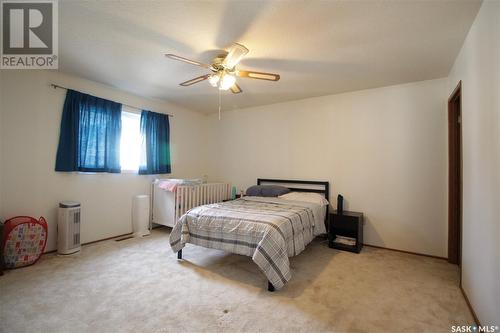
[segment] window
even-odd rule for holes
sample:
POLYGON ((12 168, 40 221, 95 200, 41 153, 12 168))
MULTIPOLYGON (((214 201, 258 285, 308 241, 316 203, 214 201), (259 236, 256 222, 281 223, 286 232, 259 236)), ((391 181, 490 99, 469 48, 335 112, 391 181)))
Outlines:
POLYGON ((140 110, 115 102, 68 89, 63 109, 55 170, 65 172, 107 172, 111 173, 132 172, 143 174, 164 174, 171 173, 170 152, 170 128, 168 115, 145 110, 140 110))
POLYGON ((120 163, 122 171, 134 172, 138 172, 140 163, 141 147, 141 140, 140 123, 141 113, 127 106, 122 106, 122 110, 121 117, 122 125, 120 145, 120 163))

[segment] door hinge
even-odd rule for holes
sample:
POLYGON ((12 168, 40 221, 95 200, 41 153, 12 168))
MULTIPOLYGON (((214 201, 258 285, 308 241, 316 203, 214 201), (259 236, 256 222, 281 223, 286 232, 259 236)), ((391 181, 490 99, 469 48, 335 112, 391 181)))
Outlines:
POLYGON ((462 122, 461 116, 458 116, 457 122, 460 123, 462 122))

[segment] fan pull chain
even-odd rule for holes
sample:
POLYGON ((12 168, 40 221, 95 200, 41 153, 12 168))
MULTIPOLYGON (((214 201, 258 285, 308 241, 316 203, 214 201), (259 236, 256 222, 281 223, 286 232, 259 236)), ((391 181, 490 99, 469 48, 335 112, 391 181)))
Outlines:
POLYGON ((219 100, 218 113, 218 118, 220 122, 221 119, 221 91, 222 90, 218 89, 219 94, 218 95, 219 100))

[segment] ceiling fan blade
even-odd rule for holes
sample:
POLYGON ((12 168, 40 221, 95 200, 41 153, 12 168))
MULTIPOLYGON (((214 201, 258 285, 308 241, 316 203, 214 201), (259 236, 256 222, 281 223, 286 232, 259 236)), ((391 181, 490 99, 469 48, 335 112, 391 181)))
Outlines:
POLYGON ((230 87, 231 92, 235 94, 241 93, 243 92, 242 90, 237 83, 234 83, 233 86, 230 87))
POLYGON ((231 47, 228 53, 222 63, 222 65, 226 68, 230 69, 234 68, 249 51, 246 47, 241 44, 235 43, 231 46, 231 47))
POLYGON ((237 76, 242 77, 256 79, 266 80, 273 81, 277 81, 281 78, 279 74, 268 73, 264 72, 256 72, 252 71, 238 70, 236 74, 237 76))
POLYGON ((180 61, 194 65, 206 68, 210 68, 210 65, 193 60, 189 59, 179 56, 172 54, 165 54, 165 56, 171 59, 175 60, 180 61))
POLYGON ((184 82, 183 82, 178 85, 185 86, 189 86, 197 83, 208 79, 210 75, 211 74, 205 74, 207 75, 200 76, 184 82))

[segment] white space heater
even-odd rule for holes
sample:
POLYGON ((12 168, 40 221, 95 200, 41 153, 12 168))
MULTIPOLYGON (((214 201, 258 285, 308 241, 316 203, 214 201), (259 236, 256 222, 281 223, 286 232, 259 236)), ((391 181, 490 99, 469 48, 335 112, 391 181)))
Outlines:
POLYGON ((67 201, 59 203, 58 218, 58 233, 57 250, 59 254, 71 254, 80 251, 81 247, 80 238, 80 214, 81 208, 80 203, 67 201))

